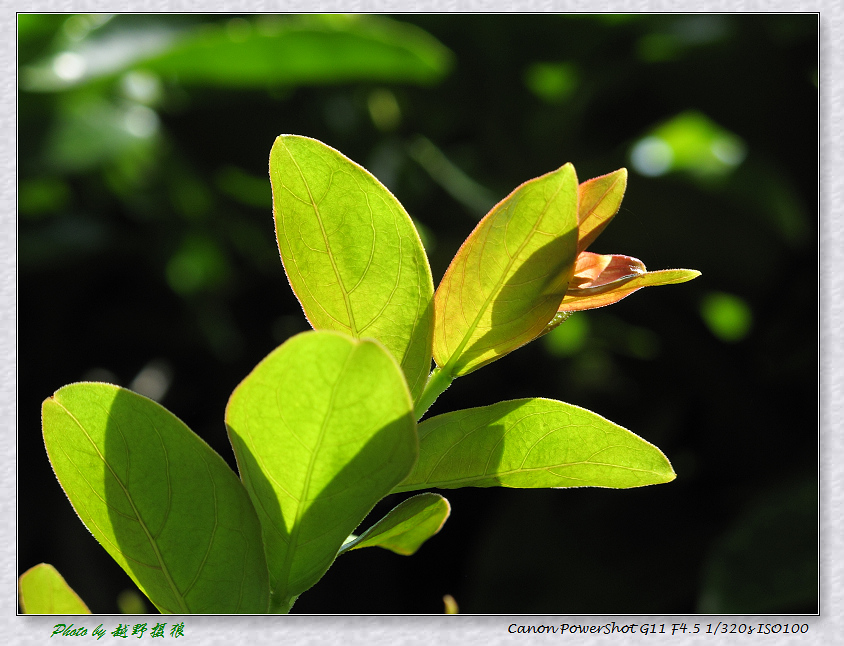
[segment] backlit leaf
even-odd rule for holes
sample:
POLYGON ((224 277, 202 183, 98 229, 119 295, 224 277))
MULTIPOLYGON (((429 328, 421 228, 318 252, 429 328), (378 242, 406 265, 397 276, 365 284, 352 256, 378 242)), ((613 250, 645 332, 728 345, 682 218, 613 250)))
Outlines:
POLYGON ((378 546, 402 555, 413 555, 423 543, 439 531, 450 514, 450 506, 447 500, 440 495, 426 492, 407 499, 393 509, 383 518, 358 537, 343 545, 341 552, 367 547, 378 546))
POLYGON ((80 383, 64 386, 42 404, 43 435, 52 466, 74 509, 91 532, 162 613, 266 613, 269 594, 268 574, 257 517, 243 486, 221 457, 170 412, 151 400, 116 386, 100 383, 80 383))
POLYGON ((291 338, 260 363, 233 392, 226 411, 227 426, 242 478, 260 517, 269 565, 275 610, 285 611, 295 597, 318 581, 333 561, 345 539, 356 528, 373 506, 410 472, 418 453, 412 402, 398 364, 380 344, 371 340, 359 341, 337 332, 307 332, 291 338))
POLYGON ((420 456, 413 473, 393 491, 400 492, 431 488, 485 487, 552 488, 587 486, 625 488, 668 482, 676 478, 671 465, 659 449, 627 430, 587 410, 558 401, 537 398, 500 402, 490 406, 457 411, 434 417, 418 425, 420 456))
POLYGON ((90 610, 53 566, 44 562, 29 569, 19 576, 19 598, 21 611, 26 614, 90 614, 90 610))
POLYGON ((577 243, 578 185, 573 165, 567 164, 558 170, 526 182, 493 208, 481 221, 456 254, 435 294, 434 359, 444 372, 454 377, 466 374, 510 352, 538 336, 554 316, 567 288, 572 273, 577 243))
POLYGON ((280 253, 290 282, 313 328, 339 331, 357 338, 369 337, 379 340, 401 364, 414 399, 421 391, 431 367, 431 343, 433 328, 433 284, 427 258, 413 223, 399 202, 368 172, 335 150, 316 140, 285 134, 277 139, 271 151, 270 168, 276 229, 280 253))
POLYGON ((585 250, 600 234, 612 219, 619 209, 626 189, 627 179, 627 170, 623 168, 611 173, 585 181, 578 186, 578 222, 579 236, 577 249, 578 253, 585 250))

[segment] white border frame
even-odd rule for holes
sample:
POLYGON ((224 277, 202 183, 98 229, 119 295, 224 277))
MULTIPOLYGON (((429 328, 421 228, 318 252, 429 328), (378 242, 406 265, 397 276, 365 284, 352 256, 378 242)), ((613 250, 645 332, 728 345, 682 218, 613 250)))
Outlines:
MULTIPOLYGON (((466 645, 531 644, 561 639, 560 634, 508 634, 509 624, 652 624, 666 624, 666 634, 565 635, 565 642, 586 645, 609 643, 639 644, 760 643, 771 646, 799 643, 844 645, 844 570, 841 557, 844 546, 844 436, 835 420, 844 415, 844 343, 837 327, 844 318, 841 284, 835 279, 844 269, 844 86, 844 5, 838 0, 821 0, 817 2, 674 0, 639 1, 467 0, 374 0, 306 2, 298 0, 283 3, 264 0, 124 2, 36 0, 28 3, 1 1, 0 37, 3 65, 0 116, 0 145, 2 149, 0 183, 0 269, 0 408, 2 456, 11 456, 0 462, 0 558, 6 576, 2 577, 0 635, 15 644, 47 644, 59 617, 16 615, 16 485, 17 380, 16 156, 17 144, 16 12, 262 12, 559 12, 820 12, 820 183, 819 379, 820 461, 820 616, 685 616, 365 616, 170 616, 164 642, 171 644, 341 644, 345 646, 466 645), (735 623, 809 623, 809 633, 802 635, 670 635, 671 624, 715 624, 720 620, 735 623), (170 638, 169 626, 184 620, 185 637, 170 638)), ((107 630, 103 643, 121 642, 109 633, 122 619, 120 615, 65 619, 91 629, 100 622, 107 630)), ((57 638, 60 643, 91 643, 90 636, 57 638)))

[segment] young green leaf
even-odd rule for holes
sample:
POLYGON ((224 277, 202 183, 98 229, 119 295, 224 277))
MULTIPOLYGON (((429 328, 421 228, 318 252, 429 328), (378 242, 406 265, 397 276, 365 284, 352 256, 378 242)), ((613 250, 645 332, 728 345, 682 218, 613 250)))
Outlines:
POLYGON ((269 597, 268 575, 258 520, 243 486, 221 457, 169 411, 145 397, 112 385, 100 383, 76 383, 62 388, 42 404, 43 437, 53 469, 78 515, 99 542, 122 567, 162 613, 266 613, 269 597))
POLYGON ((419 452, 412 402, 399 365, 379 343, 369 340, 360 341, 336 332, 307 332, 291 338, 264 359, 234 391, 226 409, 226 422, 241 476, 259 514, 270 571, 274 611, 287 611, 294 598, 317 582, 332 563, 344 541, 377 502, 410 472, 419 452))
POLYGON ((335 150, 316 140, 294 135, 282 135, 275 140, 270 157, 270 169, 276 230, 280 254, 291 285, 312 327, 346 333, 355 338, 373 338, 381 342, 402 366, 414 400, 421 393, 431 366, 431 348, 433 329, 433 283, 426 255, 412 221, 395 197, 368 172, 335 150))
POLYGON ((481 221, 456 254, 435 294, 434 358, 442 371, 451 377, 464 375, 510 352, 538 336, 553 317, 565 294, 573 269, 577 246, 578 200, 578 185, 573 165, 567 164, 557 170, 524 183, 490 211, 481 221))
POLYGON ((597 238, 619 210, 627 185, 627 170, 623 168, 611 173, 585 181, 578 186, 578 240, 577 253, 583 252, 597 238))
POLYGON ((413 473, 392 491, 401 492, 430 488, 444 488, 500 486, 522 488, 554 488, 586 486, 624 488, 668 482, 676 478, 671 465, 659 449, 627 430, 587 410, 558 401, 537 398, 500 402, 490 406, 457 411, 434 417, 419 425, 420 455, 413 473))
POLYGON ((19 599, 21 611, 26 614, 90 614, 90 610, 54 567, 50 564, 42 563, 29 569, 19 576, 19 599))
POLYGON ((393 509, 383 518, 361 535, 345 543, 339 553, 361 548, 375 546, 381 547, 402 555, 413 555, 423 543, 439 531, 450 514, 450 506, 447 500, 440 495, 426 492, 407 499, 393 509))

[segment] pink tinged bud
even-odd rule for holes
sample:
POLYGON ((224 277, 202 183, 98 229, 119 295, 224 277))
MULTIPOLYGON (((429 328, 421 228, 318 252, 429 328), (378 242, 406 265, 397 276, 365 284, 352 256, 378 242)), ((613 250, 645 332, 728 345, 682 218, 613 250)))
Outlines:
POLYGON ((601 307, 615 303, 643 287, 685 282, 701 274, 697 271, 680 269, 649 272, 639 259, 622 255, 602 255, 585 251, 613 218, 619 209, 626 189, 627 171, 623 168, 611 173, 585 181, 578 186, 578 231, 577 254, 573 275, 558 312, 567 313, 601 307))
POLYGON ((574 274, 558 311, 569 312, 598 308, 615 303, 643 287, 686 282, 700 275, 699 271, 680 269, 649 272, 641 261, 632 257, 620 255, 601 255, 588 252, 581 252, 576 259, 574 274))

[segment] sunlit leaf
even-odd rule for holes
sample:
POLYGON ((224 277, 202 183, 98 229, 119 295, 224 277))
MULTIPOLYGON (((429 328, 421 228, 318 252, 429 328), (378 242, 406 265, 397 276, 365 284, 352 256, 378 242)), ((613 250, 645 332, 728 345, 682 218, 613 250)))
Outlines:
POLYGON ((555 171, 524 183, 487 214, 457 252, 435 294, 434 358, 443 371, 453 376, 464 375, 510 352, 538 336, 556 313, 571 278, 576 251, 578 211, 577 180, 573 166, 568 164, 555 171))
POLYGON ((90 614, 90 610, 53 566, 44 562, 29 569, 19 576, 19 598, 21 611, 26 614, 90 614))
POLYGON ((626 169, 622 168, 611 173, 585 181, 578 186, 578 242, 577 249, 578 253, 584 251, 600 234, 613 218, 619 209, 626 189, 628 173, 626 169))
POLYGON ((318 141, 300 136, 284 135, 277 139, 271 151, 270 168, 276 229, 280 253, 290 282, 312 327, 345 332, 356 338, 369 337, 379 340, 401 364, 414 399, 420 393, 431 367, 431 342, 433 330, 433 283, 425 252, 411 220, 396 198, 368 172, 335 150, 318 141))
POLYGON ((627 430, 587 410, 558 401, 543 399, 523 399, 502 402, 489 406, 452 412, 429 419, 419 425, 420 455, 414 472, 393 491, 400 492, 431 488, 485 487, 496 486, 523 488, 601 487, 624 488, 668 482, 676 478, 671 465, 659 449, 627 430))
POLYGON ((447 500, 438 494, 424 493, 412 497, 404 501, 361 535, 343 545, 341 552, 367 547, 378 546, 402 555, 413 555, 423 543, 440 530, 450 513, 450 506, 447 500))
POLYGON ((262 361, 233 392, 226 411, 226 422, 241 476, 260 516, 270 571, 274 609, 284 611, 298 594, 311 587, 327 571, 345 540, 377 502, 410 472, 418 451, 412 402, 398 364, 377 341, 358 341, 336 332, 306 332, 291 338, 262 361))
POLYGON ((59 389, 42 407, 44 439, 53 469, 79 517, 102 545, 162 613, 263 613, 268 608, 269 584, 258 519, 243 486, 221 457, 165 408, 131 391, 103 383, 76 383, 59 389))

